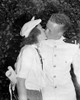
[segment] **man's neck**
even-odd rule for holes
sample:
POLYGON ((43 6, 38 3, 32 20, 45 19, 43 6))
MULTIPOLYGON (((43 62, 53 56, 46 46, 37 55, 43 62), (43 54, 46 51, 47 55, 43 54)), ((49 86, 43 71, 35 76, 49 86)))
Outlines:
POLYGON ((63 36, 59 37, 53 37, 47 39, 57 40, 61 39, 63 36))

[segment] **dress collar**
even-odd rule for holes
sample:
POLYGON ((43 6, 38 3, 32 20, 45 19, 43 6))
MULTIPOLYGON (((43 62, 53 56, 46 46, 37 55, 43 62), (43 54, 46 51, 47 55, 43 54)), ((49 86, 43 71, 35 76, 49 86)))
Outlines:
POLYGON ((38 48, 36 44, 32 44, 31 46, 35 48, 38 48))

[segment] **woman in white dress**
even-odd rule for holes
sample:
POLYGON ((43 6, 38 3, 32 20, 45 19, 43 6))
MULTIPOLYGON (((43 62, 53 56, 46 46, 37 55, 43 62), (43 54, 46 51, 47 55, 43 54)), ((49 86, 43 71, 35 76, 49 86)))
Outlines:
POLYGON ((29 98, 31 100, 39 100, 41 99, 41 95, 37 92, 39 91, 40 93, 42 86, 42 64, 41 60, 40 56, 41 57, 38 50, 39 42, 46 39, 46 37, 44 33, 44 31, 40 25, 38 25, 41 21, 41 19, 37 19, 39 20, 32 20, 27 23, 22 27, 21 31, 20 35, 21 33, 21 36, 25 36, 25 39, 24 44, 25 44, 21 50, 16 63, 15 66, 17 77, 17 88, 18 92, 19 100, 27 100, 29 96, 29 98), (35 94, 34 96, 32 96, 32 98, 30 93, 35 94), (29 94, 27 90, 31 90, 29 94), (32 90, 34 92, 31 92, 32 90))

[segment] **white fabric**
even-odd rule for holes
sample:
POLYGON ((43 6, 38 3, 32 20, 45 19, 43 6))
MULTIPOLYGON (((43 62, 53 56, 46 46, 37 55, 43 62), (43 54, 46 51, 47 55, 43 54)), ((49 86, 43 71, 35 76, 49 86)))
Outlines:
POLYGON ((41 43, 40 48, 41 53, 43 60, 44 77, 45 85, 43 89, 42 88, 43 100, 76 100, 76 95, 73 83, 71 79, 70 71, 71 67, 70 66, 72 62, 74 66, 74 71, 77 77, 78 76, 79 78, 80 70, 80 55, 78 45, 77 45, 66 43, 61 39, 59 40, 47 40, 41 43))
POLYGON ((41 19, 36 19, 35 21, 32 17, 32 20, 24 24, 21 30, 20 35, 23 36, 28 37, 32 29, 37 25, 41 23, 41 19))
POLYGON ((16 74, 14 70, 11 66, 8 66, 8 69, 5 74, 10 80, 13 84, 16 84, 17 82, 16 78, 16 74))
POLYGON ((43 72, 41 68, 41 63, 38 55, 34 48, 35 48, 34 46, 30 46, 26 47, 26 46, 22 49, 17 61, 16 65, 17 67, 17 77, 24 78, 26 79, 25 84, 26 88, 29 89, 38 90, 42 89, 43 100, 76 100, 76 95, 73 83, 71 79, 70 72, 70 64, 73 63, 74 67, 74 71, 77 77, 79 77, 80 69, 80 65, 79 58, 80 60, 80 55, 78 47, 78 45, 71 44, 63 42, 63 39, 59 39, 61 40, 46 40, 42 42, 41 41, 40 48, 40 52, 42 56, 43 64, 43 72), (77 62, 76 60, 77 58, 77 62))
POLYGON ((73 58, 72 64, 73 63, 74 70, 75 76, 76 74, 78 84, 80 85, 80 48, 79 48, 73 58))
POLYGON ((17 61, 16 66, 17 77, 23 78, 26 79, 25 83, 26 89, 36 90, 40 90, 42 86, 41 76, 42 74, 42 69, 40 59, 38 54, 35 48, 37 47, 34 45, 30 46, 25 46, 21 51, 17 61))

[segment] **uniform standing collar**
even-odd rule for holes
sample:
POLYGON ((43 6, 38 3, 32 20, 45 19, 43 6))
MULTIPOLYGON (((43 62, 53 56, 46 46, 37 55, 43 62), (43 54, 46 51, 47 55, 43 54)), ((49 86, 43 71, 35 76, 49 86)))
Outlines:
POLYGON ((53 44, 60 44, 65 42, 62 40, 66 39, 62 36, 60 39, 56 40, 52 39, 48 39, 43 41, 43 44, 46 44, 52 47, 55 45, 53 44))
POLYGON ((66 38, 62 36, 60 39, 46 39, 52 41, 57 41, 55 42, 59 41, 62 41, 66 38))

